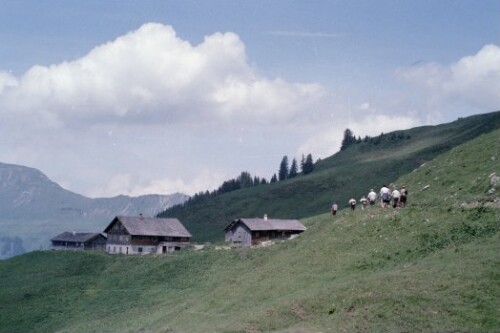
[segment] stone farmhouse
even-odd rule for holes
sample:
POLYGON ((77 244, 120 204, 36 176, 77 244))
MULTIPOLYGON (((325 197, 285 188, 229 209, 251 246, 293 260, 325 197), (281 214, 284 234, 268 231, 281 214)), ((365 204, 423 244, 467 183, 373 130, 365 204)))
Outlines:
POLYGON ((84 233, 68 232, 64 232, 56 236, 51 239, 52 244, 51 248, 55 250, 93 250, 104 251, 106 244, 106 237, 99 233, 84 233))
POLYGON ((157 254, 173 252, 189 245, 192 236, 180 222, 177 218, 161 218, 145 217, 141 215, 137 217, 116 216, 104 230, 107 236, 106 252, 112 254, 157 254))
POLYGON ((289 238, 293 235, 299 234, 306 230, 306 227, 297 220, 287 219, 268 219, 266 215, 264 218, 242 218, 233 220, 229 225, 224 228, 225 234, 225 240, 232 243, 247 246, 258 245, 263 242, 275 239, 285 239, 289 238))

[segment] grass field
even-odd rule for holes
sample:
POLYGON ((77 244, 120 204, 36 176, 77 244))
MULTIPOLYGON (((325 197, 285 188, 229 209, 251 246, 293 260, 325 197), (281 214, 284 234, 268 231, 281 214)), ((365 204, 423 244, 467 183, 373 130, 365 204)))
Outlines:
POLYGON ((500 332, 500 185, 490 183, 492 173, 500 174, 500 131, 495 131, 458 147, 397 180, 410 188, 409 205, 404 209, 383 209, 377 206, 366 210, 342 211, 334 218, 326 213, 302 220, 309 229, 298 238, 264 248, 217 250, 213 244, 201 252, 187 250, 171 256, 145 257, 110 256, 100 253, 36 252, 0 262, 0 332, 500 332))

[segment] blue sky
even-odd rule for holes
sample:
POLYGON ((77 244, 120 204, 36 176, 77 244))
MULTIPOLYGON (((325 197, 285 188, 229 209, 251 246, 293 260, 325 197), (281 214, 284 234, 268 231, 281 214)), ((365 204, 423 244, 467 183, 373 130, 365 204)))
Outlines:
POLYGON ((499 83, 500 1, 79 1, 0 1, 0 108, 2 141, 15 148, 1 149, 0 161, 36 167, 70 190, 91 196, 180 192, 190 193, 214 187, 244 170, 268 178, 275 172, 283 155, 299 158, 301 154, 313 153, 315 158, 328 156, 338 151, 342 130, 349 126, 358 135, 370 135, 414 126, 451 121, 460 116, 499 110, 499 83))

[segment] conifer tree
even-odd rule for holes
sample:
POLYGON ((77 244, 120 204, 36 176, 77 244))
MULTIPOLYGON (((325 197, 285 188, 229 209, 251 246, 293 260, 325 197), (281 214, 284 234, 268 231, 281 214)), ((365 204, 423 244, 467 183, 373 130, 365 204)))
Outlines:
POLYGON ((276 183, 278 180, 276 174, 273 174, 272 178, 270 179, 270 183, 276 183))
POLYGON ((303 169, 303 173, 306 174, 307 174, 311 173, 314 169, 314 164, 313 159, 311 154, 308 154, 304 163, 303 169))
POLYGON ((286 179, 289 173, 288 161, 288 157, 285 155, 282 160, 280 164, 280 166, 278 176, 279 181, 282 181, 286 179))
POLYGON ((288 176, 290 178, 294 178, 298 173, 298 169, 297 162, 295 158, 293 158, 292 163, 290 167, 290 170, 288 176))
POLYGON ((341 151, 346 149, 353 144, 356 143, 356 138, 353 133, 348 127, 344 132, 344 136, 342 141, 340 151, 341 149, 341 151))

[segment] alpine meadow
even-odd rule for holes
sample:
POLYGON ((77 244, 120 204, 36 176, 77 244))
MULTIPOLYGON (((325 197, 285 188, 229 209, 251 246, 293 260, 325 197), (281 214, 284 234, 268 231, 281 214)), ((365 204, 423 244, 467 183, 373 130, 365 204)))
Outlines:
POLYGON ((317 162, 313 172, 284 181, 190 201, 166 210, 160 216, 174 216, 182 220, 198 242, 205 242, 204 250, 186 249, 171 255, 143 256, 110 255, 99 252, 36 251, 0 262, 0 332, 263 332, 500 332, 500 111, 461 119, 451 123, 388 133, 354 144, 332 156, 317 162), (223 229, 233 218, 263 216, 264 213, 279 218, 300 218, 307 230, 294 239, 279 241, 268 247, 222 246, 223 229), (403 209, 383 208, 378 205, 352 211, 342 208, 335 217, 328 212, 333 199, 343 208, 351 196, 358 198, 372 188, 379 189, 382 183, 409 188, 408 205, 403 209))

